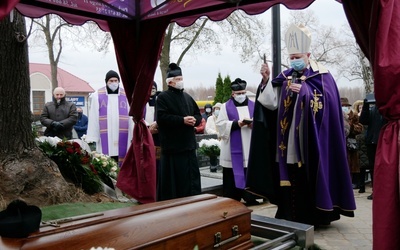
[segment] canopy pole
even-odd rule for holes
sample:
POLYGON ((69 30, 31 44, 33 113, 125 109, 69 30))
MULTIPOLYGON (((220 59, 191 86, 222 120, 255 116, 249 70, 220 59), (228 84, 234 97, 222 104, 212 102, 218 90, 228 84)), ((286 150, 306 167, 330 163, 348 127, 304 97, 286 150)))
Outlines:
POLYGON ((278 76, 281 71, 281 47, 280 18, 280 6, 279 4, 272 6, 272 61, 273 65, 272 68, 272 78, 274 78, 278 76))

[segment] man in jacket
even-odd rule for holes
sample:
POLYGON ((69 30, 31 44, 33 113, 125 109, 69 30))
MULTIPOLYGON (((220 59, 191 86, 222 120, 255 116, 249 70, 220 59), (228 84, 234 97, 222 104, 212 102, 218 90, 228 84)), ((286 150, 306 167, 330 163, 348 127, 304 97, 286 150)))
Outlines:
POLYGON ((87 133, 88 123, 88 118, 87 116, 83 114, 83 111, 81 107, 79 107, 77 108, 78 118, 77 122, 74 126, 74 128, 77 134, 79 139, 81 139, 83 135, 84 135, 87 133))
MULTIPOLYGON (((375 158, 380 131, 383 126, 387 122, 380 113, 378 108, 375 103, 365 99, 363 105, 361 113, 359 120, 361 124, 368 126, 365 137, 365 141, 367 148, 367 154, 371 176, 371 185, 373 185, 373 178, 375 158)), ((366 198, 372 201, 373 197, 373 193, 366 198)))
POLYGON ((60 87, 56 87, 53 92, 53 102, 47 102, 44 107, 42 113, 40 117, 40 121, 42 125, 46 127, 44 134, 46 136, 55 137, 70 139, 72 138, 72 130, 77 121, 78 114, 77 113, 75 104, 71 102, 65 101, 65 90, 60 87))

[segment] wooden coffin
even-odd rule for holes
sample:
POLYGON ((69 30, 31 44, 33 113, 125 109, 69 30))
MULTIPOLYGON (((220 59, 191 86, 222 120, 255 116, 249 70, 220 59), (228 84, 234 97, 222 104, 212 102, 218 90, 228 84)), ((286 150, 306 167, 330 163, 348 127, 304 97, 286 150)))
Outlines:
POLYGON ((51 226, 42 226, 39 231, 31 234, 26 238, 17 239, 5 238, 0 238, 0 249, 4 250, 13 249, 41 249, 70 249, 79 250, 93 247, 114 248, 115 250, 130 249, 196 249, 224 249, 248 249, 252 247, 251 236, 251 210, 241 203, 231 199, 208 194, 201 195, 135 206, 107 211, 100 213, 77 217, 79 220, 70 221, 66 220, 57 227, 51 226))

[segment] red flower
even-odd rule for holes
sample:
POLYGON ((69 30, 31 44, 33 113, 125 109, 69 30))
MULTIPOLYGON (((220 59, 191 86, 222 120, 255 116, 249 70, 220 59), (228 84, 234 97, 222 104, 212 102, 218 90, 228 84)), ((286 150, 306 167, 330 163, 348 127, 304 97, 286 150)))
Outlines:
POLYGON ((90 157, 86 155, 84 156, 83 156, 81 160, 82 164, 88 164, 90 161, 90 157))
POLYGON ((73 154, 74 152, 75 151, 71 148, 66 148, 66 150, 69 154, 73 154))
POLYGON ((91 169, 93 173, 97 175, 98 174, 97 171, 93 165, 94 164, 90 164, 90 169, 91 169))

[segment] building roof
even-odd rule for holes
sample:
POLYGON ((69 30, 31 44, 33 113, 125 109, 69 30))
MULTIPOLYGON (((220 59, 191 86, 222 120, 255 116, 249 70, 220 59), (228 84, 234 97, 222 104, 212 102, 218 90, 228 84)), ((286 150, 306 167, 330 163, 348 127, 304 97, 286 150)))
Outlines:
MULTIPOLYGON (((57 78, 58 82, 58 86, 64 88, 66 92, 81 92, 92 93, 96 91, 89 85, 89 83, 74 75, 58 67, 58 74, 57 78)), ((41 73, 48 77, 51 82, 51 69, 50 64, 30 63, 29 66, 30 76, 34 73, 41 73)))

